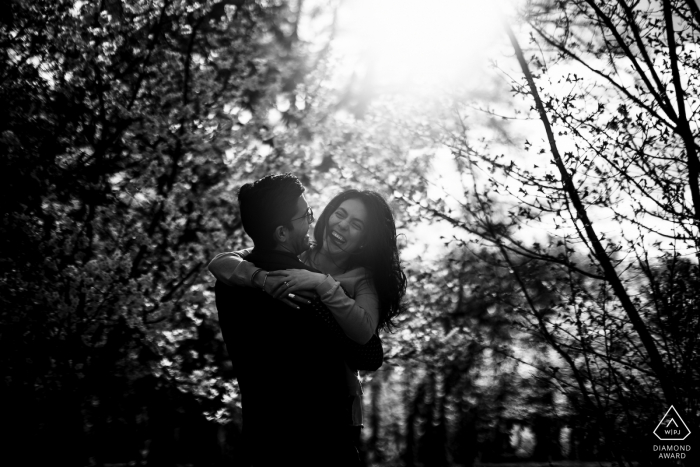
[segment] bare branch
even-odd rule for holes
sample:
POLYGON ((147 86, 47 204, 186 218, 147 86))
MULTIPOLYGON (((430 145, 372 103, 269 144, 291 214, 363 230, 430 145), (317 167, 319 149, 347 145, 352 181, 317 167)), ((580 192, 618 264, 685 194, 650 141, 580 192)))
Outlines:
POLYGON ((669 403, 677 403, 675 388, 668 377, 666 368, 658 349, 645 324, 625 288, 590 221, 588 214, 575 187, 574 183, 564 164, 557 145, 551 125, 528 65, 518 41, 509 25, 504 23, 507 34, 510 40, 523 73, 527 81, 538 112, 545 129, 554 161, 560 173, 562 183, 566 190, 578 216, 582 223, 587 237, 590 241, 597 260, 627 315, 630 319, 646 350, 650 359, 650 365, 657 376, 663 391, 669 403))

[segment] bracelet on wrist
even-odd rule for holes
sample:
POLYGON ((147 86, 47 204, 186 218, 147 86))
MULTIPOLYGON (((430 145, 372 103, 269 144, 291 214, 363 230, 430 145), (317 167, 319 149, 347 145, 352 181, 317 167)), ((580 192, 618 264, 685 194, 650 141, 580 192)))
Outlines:
POLYGON ((261 271, 262 271, 262 268, 257 268, 252 274, 250 279, 252 284, 254 285, 255 276, 261 271))
POLYGON ((269 275, 269 271, 268 273, 266 273, 261 289, 262 289, 264 293, 265 290, 265 287, 266 281, 269 275))

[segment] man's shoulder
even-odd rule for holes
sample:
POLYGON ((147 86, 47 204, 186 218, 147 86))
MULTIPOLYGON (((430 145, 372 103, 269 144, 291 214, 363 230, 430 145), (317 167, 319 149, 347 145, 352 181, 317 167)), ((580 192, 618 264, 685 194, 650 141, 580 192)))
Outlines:
POLYGON ((215 300, 218 320, 225 337, 235 335, 239 338, 253 334, 248 331, 257 328, 266 323, 266 318, 275 313, 269 299, 262 291, 254 288, 238 286, 230 286, 218 280, 215 286, 215 300))
POLYGON ((299 258, 290 253, 272 250, 262 251, 253 250, 253 252, 245 258, 257 267, 270 271, 286 269, 306 269, 310 270, 311 268, 298 259, 299 258))
POLYGON ((257 290, 250 287, 246 287, 234 285, 228 285, 218 279, 215 284, 215 295, 217 299, 220 297, 224 298, 228 298, 237 295, 247 295, 251 292, 257 290))
POLYGON ((251 302, 262 297, 261 291, 250 287, 245 287, 233 285, 229 285, 217 280, 215 286, 215 297, 217 309, 220 315, 226 309, 244 307, 250 306, 251 302))
POLYGON ((257 288, 241 286, 230 286, 218 280, 215 285, 215 293, 216 305, 220 319, 235 316, 235 321, 249 321, 264 320, 268 317, 276 316, 280 314, 288 314, 287 305, 280 301, 275 299, 270 295, 257 288))

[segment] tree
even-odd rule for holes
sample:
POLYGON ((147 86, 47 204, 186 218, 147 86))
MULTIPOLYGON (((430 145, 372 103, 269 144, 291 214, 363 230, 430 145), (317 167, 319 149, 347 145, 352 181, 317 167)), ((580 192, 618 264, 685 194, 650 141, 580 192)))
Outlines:
MULTIPOLYGON (((224 245, 241 245, 242 233, 233 201, 235 185, 283 164, 273 156, 261 158, 259 148, 272 146, 268 116, 280 96, 293 98, 321 57, 298 38, 301 2, 246 2, 238 0, 26 1, 5 3, 0 28, 1 59, 0 80, 0 132, 2 208, 1 273, 3 395, 7 407, 2 423, 13 436, 8 443, 27 463, 67 462, 73 464, 140 461, 143 451, 152 464, 217 460, 216 422, 236 418, 237 397, 219 333, 204 265, 224 245), (111 447, 116 441, 125 447, 115 452, 111 447)), ((299 127, 304 113, 292 104, 282 115, 299 127)))
MULTIPOLYGON (((505 27, 520 77, 510 81, 517 102, 486 102, 453 94, 442 97, 440 112, 387 113, 399 138, 386 131, 371 143, 350 139, 349 160, 391 190, 402 208, 405 225, 415 225, 422 216, 454 226, 454 238, 444 238, 453 248, 494 253, 493 267, 508 274, 519 296, 511 301, 517 323, 555 352, 556 358, 539 375, 555 379, 575 412, 570 420, 578 424, 575 435, 600 451, 600 456, 623 463, 639 457, 633 444, 669 405, 677 406, 695 424, 700 378, 695 363, 697 343, 696 303, 685 291, 687 278, 680 270, 694 271, 700 258, 698 123, 698 49, 700 25, 696 2, 666 0, 647 2, 576 0, 531 2, 523 11, 521 28, 505 27), (431 157, 439 147, 449 147, 462 185, 439 191, 438 182, 429 170, 431 157), (672 322, 692 329, 691 336, 667 328, 672 322), (366 160, 360 148, 375 149, 375 159, 366 160), (524 131, 513 122, 527 117, 524 131), (679 348, 686 349, 688 358, 680 358, 679 348), (660 287, 660 277, 674 284, 660 287), (484 112, 473 111, 474 100, 484 112), (388 160, 389 174, 380 166, 388 160)), ((364 117, 377 129, 385 103, 380 103, 364 117)), ((425 299, 426 313, 445 313, 444 305, 425 299)), ((457 285, 428 280, 454 298, 457 285)), ((505 77, 513 75, 501 61, 505 77)))
POLYGON ((665 407, 676 405, 693 421, 697 413, 700 376, 689 360, 681 361, 672 347, 697 348, 697 338, 671 337, 661 323, 669 323, 671 315, 695 329, 693 300, 674 303, 672 313, 659 297, 651 301, 639 299, 640 290, 659 291, 658 272, 677 281, 670 289, 682 290, 684 280, 674 272, 679 257, 689 256, 693 268, 700 257, 698 211, 698 48, 700 26, 696 3, 670 0, 629 4, 623 0, 611 2, 582 1, 532 2, 524 12, 523 33, 529 35, 528 49, 524 50, 520 34, 505 27, 523 78, 512 83, 514 93, 532 106, 532 114, 544 130, 541 144, 530 134, 524 142, 525 154, 489 138, 482 144, 471 135, 478 130, 463 117, 466 106, 455 101, 453 124, 433 129, 432 140, 449 146, 465 182, 460 211, 448 211, 444 202, 413 196, 409 186, 396 189, 408 193, 401 199, 469 234, 455 242, 465 249, 475 237, 500 255, 499 265, 512 272, 521 294, 520 315, 524 324, 556 351, 566 372, 564 380, 574 385, 569 397, 581 416, 592 417, 606 442, 607 456, 622 462, 635 457, 630 441, 665 407), (546 264, 557 274, 545 284, 551 298, 538 303, 532 277, 517 265, 523 260, 546 264), (547 238, 530 240, 525 237, 534 228, 548 230, 547 238), (627 432, 627 442, 613 443, 627 432))

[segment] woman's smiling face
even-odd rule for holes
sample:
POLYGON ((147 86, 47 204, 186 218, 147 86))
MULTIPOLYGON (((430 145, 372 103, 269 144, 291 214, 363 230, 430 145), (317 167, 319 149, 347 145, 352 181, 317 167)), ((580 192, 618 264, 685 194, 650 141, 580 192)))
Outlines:
POLYGON ((368 214, 364 203, 358 199, 348 199, 341 203, 330 216, 326 228, 324 246, 327 245, 328 252, 332 254, 343 252, 351 254, 357 252, 362 245, 366 236, 366 226, 368 214))

